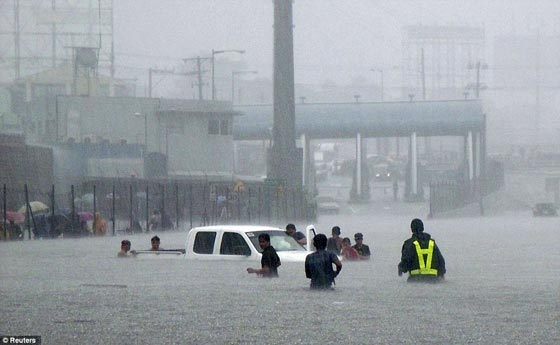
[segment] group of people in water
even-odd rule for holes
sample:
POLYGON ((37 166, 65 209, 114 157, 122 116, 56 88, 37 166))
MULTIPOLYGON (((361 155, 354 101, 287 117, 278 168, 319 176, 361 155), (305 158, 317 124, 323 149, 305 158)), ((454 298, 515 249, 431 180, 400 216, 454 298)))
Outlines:
MULTIPOLYGON (((130 241, 125 239, 121 241, 121 248, 117 255, 119 257, 132 257, 136 255, 136 251, 135 250, 131 250, 131 243, 130 241)), ((160 238, 157 236, 153 236, 151 239, 151 246, 150 251, 155 251, 162 250, 164 249, 160 247, 160 238)))
MULTIPOLYGON (((356 233, 354 237, 356 244, 351 247, 350 238, 340 238, 341 228, 335 225, 332 229, 332 237, 328 238, 323 234, 317 234, 313 239, 313 245, 316 250, 307 256, 305 262, 305 269, 306 277, 311 280, 310 285, 311 289, 331 289, 342 268, 341 260, 368 260, 371 256, 371 252, 368 246, 363 243, 363 233, 356 233)), ((408 282, 418 281, 435 282, 443 280, 446 272, 444 258, 435 242, 428 233, 424 232, 423 222, 419 219, 413 219, 411 223, 411 237, 404 242, 401 251, 401 260, 398 265, 398 273, 400 277, 404 273, 409 273, 408 282)), ((281 264, 280 258, 270 243, 270 236, 265 233, 259 235, 259 244, 262 250, 261 269, 247 268, 248 273, 255 273, 264 277, 278 277, 278 268, 281 264)), ((293 224, 287 224, 286 233, 303 245, 308 243, 303 233, 297 231, 293 224)))
MULTIPOLYGON (((335 225, 332 229, 332 237, 328 238, 325 234, 317 234, 313 239, 313 245, 315 251, 307 255, 305 262, 305 269, 306 277, 311 280, 310 287, 314 289, 331 289, 335 283, 335 279, 342 270, 341 260, 351 261, 356 260, 369 260, 371 256, 370 248, 363 243, 363 234, 358 232, 354 234, 355 245, 351 245, 350 239, 341 237, 341 228, 335 225)), ((435 242, 428 233, 424 233, 424 223, 419 219, 413 219, 410 226, 412 236, 403 243, 401 251, 401 260, 398 265, 398 276, 409 272, 408 281, 412 282, 416 281, 435 282, 444 279, 446 271, 444 258, 435 242)), ((270 235, 262 232, 258 237, 259 245, 262 249, 261 268, 247 268, 248 274, 255 274, 265 277, 278 277, 278 269, 281 265, 281 261, 275 249, 271 244, 270 235)), ((304 246, 308 244, 305 235, 297 230, 294 224, 289 223, 286 227, 286 234, 292 237, 299 243, 304 246)), ((123 240, 117 257, 129 257, 137 255, 134 250, 130 250, 132 243, 128 240, 123 240)), ((154 236, 151 240, 151 251, 161 250, 159 236, 154 236)))

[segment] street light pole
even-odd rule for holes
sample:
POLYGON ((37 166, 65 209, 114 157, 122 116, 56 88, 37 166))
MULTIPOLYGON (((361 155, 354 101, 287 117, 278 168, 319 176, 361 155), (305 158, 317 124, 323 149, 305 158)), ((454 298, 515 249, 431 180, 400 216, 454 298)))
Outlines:
POLYGON ((215 82, 215 55, 230 52, 232 52, 240 54, 244 54, 246 50, 238 50, 234 49, 228 50, 216 50, 212 49, 211 62, 211 72, 212 78, 211 76, 212 92, 212 100, 215 100, 216 93, 215 82))
POLYGON ((258 74, 258 71, 254 70, 250 70, 252 71, 232 71, 232 77, 231 96, 231 100, 232 106, 235 102, 234 103, 235 92, 235 77, 236 75, 249 74, 258 74))

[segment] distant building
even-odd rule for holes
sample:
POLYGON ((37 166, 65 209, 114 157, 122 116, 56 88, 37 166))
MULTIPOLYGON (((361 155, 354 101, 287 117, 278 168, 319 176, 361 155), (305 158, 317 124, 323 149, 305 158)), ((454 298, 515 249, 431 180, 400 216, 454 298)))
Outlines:
POLYGON ((544 152, 557 152, 558 148, 560 128, 557 111, 560 107, 560 68, 558 64, 560 57, 560 36, 552 35, 541 35, 537 32, 525 32, 501 35, 493 37, 493 61, 491 67, 492 82, 485 94, 487 113, 493 115, 487 117, 488 132, 493 134, 488 137, 489 147, 496 152, 503 153, 523 153, 522 156, 531 155, 533 150, 544 152))
MULTIPOLYGON (((188 100, 176 100, 149 98, 57 96, 46 99, 38 99, 26 103, 24 118, 30 119, 36 125, 26 127, 27 141, 57 145, 64 143, 87 144, 101 144, 140 145, 144 152, 144 158, 155 152, 166 159, 158 159, 159 164, 165 164, 164 170, 169 177, 231 177, 233 173, 233 146, 232 125, 234 113, 229 102, 188 100)), ((133 168, 134 163, 128 162, 126 171, 135 171, 136 177, 143 177, 143 169, 133 168)), ((104 161, 98 161, 93 165, 117 164, 107 160, 118 157, 103 156, 104 161)), ((136 155, 130 155, 130 159, 137 159, 136 155)), ((103 171, 112 171, 108 167, 103 171)))

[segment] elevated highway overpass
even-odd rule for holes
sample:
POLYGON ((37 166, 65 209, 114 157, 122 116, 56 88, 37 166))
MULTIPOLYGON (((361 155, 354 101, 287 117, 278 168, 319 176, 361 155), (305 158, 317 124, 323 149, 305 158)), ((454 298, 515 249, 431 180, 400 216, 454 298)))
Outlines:
MULTIPOLYGON (((367 182, 360 179, 366 155, 362 142, 364 138, 399 137, 409 137, 410 182, 412 194, 418 193, 417 170, 417 137, 452 136, 464 137, 466 174, 471 180, 479 178, 484 169, 486 153, 485 144, 486 140, 485 135, 486 121, 481 102, 477 100, 450 100, 443 101, 391 102, 361 103, 318 103, 296 104, 296 135, 302 139, 303 147, 303 183, 309 180, 309 139, 333 139, 356 138, 356 159, 358 166, 356 176, 357 195, 361 195, 367 182)), ((233 107, 240 115, 235 117, 233 128, 234 140, 270 140, 273 121, 273 105, 246 105, 233 107)))

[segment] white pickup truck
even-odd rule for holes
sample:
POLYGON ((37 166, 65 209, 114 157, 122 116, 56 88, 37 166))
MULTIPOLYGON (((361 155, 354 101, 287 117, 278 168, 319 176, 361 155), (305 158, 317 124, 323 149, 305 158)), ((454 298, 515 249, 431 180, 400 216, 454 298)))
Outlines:
MULTIPOLYGON (((268 233, 271 239, 271 244, 275 249, 282 262, 304 262, 309 251, 281 229, 272 227, 249 225, 215 225, 217 226, 197 227, 190 230, 187 237, 185 250, 180 249, 156 251, 137 251, 137 256, 148 257, 172 257, 183 256, 188 259, 203 260, 237 260, 260 261, 262 255, 258 240, 258 236, 262 233, 268 233)), ((313 226, 307 226, 307 238, 309 244, 314 235, 313 226)))

